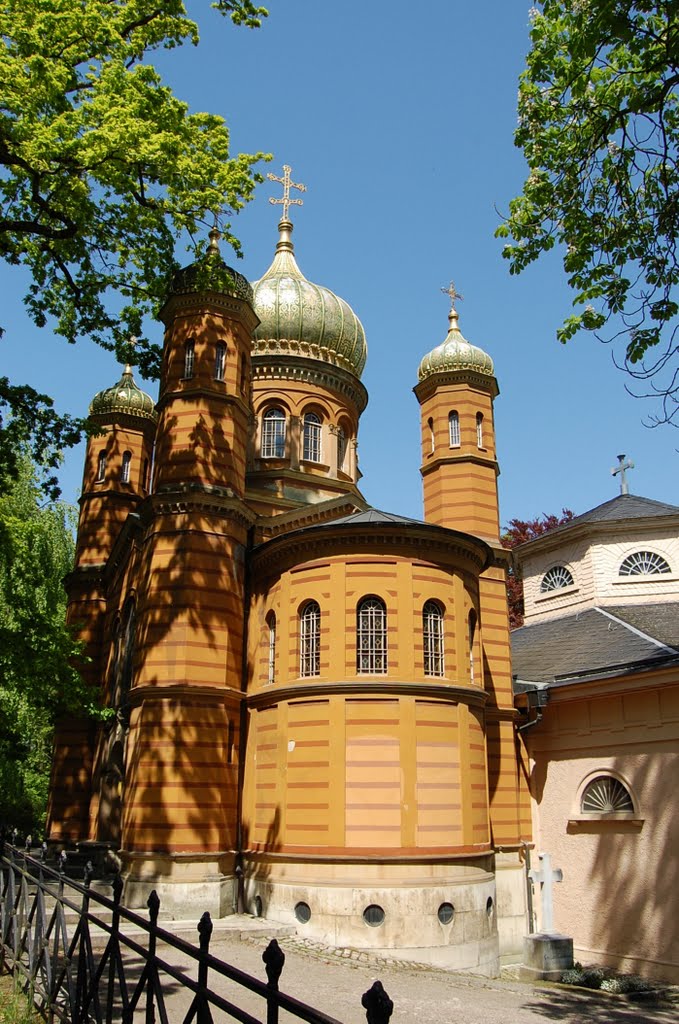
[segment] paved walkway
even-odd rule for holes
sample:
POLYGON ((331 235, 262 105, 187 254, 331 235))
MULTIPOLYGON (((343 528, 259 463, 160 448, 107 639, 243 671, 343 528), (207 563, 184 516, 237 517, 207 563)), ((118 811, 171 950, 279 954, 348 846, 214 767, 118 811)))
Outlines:
MULTIPOLYGON (((390 1024, 564 1024, 675 1024, 679 1018, 679 1003, 675 1001, 656 1006, 630 1003, 620 997, 567 991, 560 987, 525 985, 516 980, 486 980, 425 967, 383 960, 353 950, 332 950, 292 935, 276 936, 287 958, 280 981, 281 992, 309 1003, 346 1024, 365 1024, 366 1019, 360 996, 379 978, 395 1005, 390 1024)), ((265 935, 247 931, 225 932, 215 935, 211 944, 212 954, 265 981, 262 953, 269 941, 265 935)), ((266 1013, 260 998, 221 979, 215 989, 263 1021, 266 1013)), ((190 993, 169 982, 166 991, 170 1020, 181 1020, 190 1003, 190 993)), ((282 1012, 280 1024, 289 1024, 294 1019, 282 1012)), ((181 958, 173 953, 171 962, 182 967, 181 958)), ((215 1023, 229 1019, 214 1012, 215 1023)), ((169 950, 165 947, 158 950, 162 957, 169 950)))

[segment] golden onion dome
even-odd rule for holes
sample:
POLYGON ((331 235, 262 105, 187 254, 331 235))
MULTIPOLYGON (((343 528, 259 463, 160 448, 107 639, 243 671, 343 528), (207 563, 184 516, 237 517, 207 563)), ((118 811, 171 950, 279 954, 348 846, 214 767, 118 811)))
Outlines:
POLYGON ((476 372, 485 376, 494 376, 494 368, 492 358, 480 348, 469 343, 461 333, 458 323, 459 317, 453 304, 448 316, 449 324, 448 334, 443 342, 424 357, 419 365, 418 380, 422 381, 438 373, 463 370, 476 372))
POLYGON ((140 389, 134 380, 131 366, 127 364, 120 379, 115 385, 97 393, 90 404, 89 411, 89 416, 103 423, 118 415, 123 415, 156 422, 157 418, 154 400, 145 392, 140 389))
POLYGON ((279 222, 279 237, 273 262, 261 279, 254 283, 254 309, 260 321, 254 335, 253 356, 301 356, 336 365, 359 377, 366 362, 367 348, 363 326, 348 303, 328 289, 307 280, 297 265, 291 238, 293 224, 285 218, 279 222))

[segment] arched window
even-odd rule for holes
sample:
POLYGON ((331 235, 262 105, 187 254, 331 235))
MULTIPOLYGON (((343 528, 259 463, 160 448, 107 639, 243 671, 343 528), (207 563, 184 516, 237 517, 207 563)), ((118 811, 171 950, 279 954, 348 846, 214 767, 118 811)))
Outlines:
POLYGON ((345 463, 348 446, 347 443, 347 436, 342 426, 337 426, 337 466, 339 471, 346 472, 345 463))
POLYGON ((300 656, 300 676, 305 677, 320 675, 320 608, 317 602, 309 601, 304 606, 300 614, 299 640, 300 656))
POLYGON ((215 349, 215 359, 214 376, 216 380, 224 382, 226 365, 226 344, 223 342, 218 342, 215 349))
POLYGON ((193 378, 194 374, 195 346, 194 339, 190 338, 185 342, 184 365, 184 378, 187 379, 193 378))
POLYGON ((275 679, 275 665, 276 643, 276 618, 275 614, 272 610, 267 616, 266 620, 268 627, 268 663, 267 680, 268 684, 273 684, 275 679))
POLYGON ((240 364, 239 387, 241 395, 246 395, 247 375, 247 357, 244 351, 241 356, 240 364))
POLYGON ((475 665, 474 650, 477 621, 477 616, 476 612, 473 608, 469 613, 468 620, 468 638, 469 650, 470 672, 470 680, 473 684, 475 676, 475 665))
POLYGON ((574 584, 574 580, 570 571, 563 564, 551 567, 544 576, 540 584, 540 592, 545 593, 569 587, 574 584))
POLYGON ((581 799, 581 813, 605 814, 618 813, 634 813, 634 805, 630 793, 622 782, 610 775, 600 775, 590 781, 583 791, 581 799))
POLYGON ((143 465, 142 489, 148 490, 149 484, 149 460, 145 459, 143 465))
POLYGON ((478 448, 483 448, 484 444, 483 431, 483 422, 484 418, 482 413, 478 412, 476 416, 476 423, 477 445, 478 448))
POLYGON ((435 444, 434 423, 433 418, 429 416, 427 423, 429 433, 430 447, 430 451, 432 454, 435 450, 435 444))
POLYGON ((132 455, 130 451, 125 451, 122 458, 121 475, 121 481, 124 483, 129 483, 131 474, 131 465, 132 455))
POLYGON ((265 458, 285 458, 286 424, 285 414, 281 408, 271 408, 264 414, 262 422, 261 456, 265 458))
POLYGON ((133 683, 133 668, 135 649, 136 611, 134 599, 129 599, 126 603, 123 618, 124 622, 121 639, 122 644, 120 658, 119 686, 117 696, 117 704, 119 708, 125 708, 129 705, 128 695, 133 683))
POLYGON ((620 567, 619 576, 642 576, 662 574, 666 574, 671 572, 668 562, 661 556, 651 551, 638 551, 626 557, 620 567))
POLYGON ((459 414, 456 410, 449 413, 449 431, 450 447, 456 447, 460 446, 460 431, 459 414))
POLYGON ((383 601, 375 597, 366 597, 357 605, 357 673, 385 674, 387 670, 387 636, 386 607, 383 601))
POLYGON ((309 412, 304 415, 303 422, 303 460, 320 463, 321 459, 321 420, 319 416, 313 412, 309 412))
POLYGON ((101 450, 98 457, 96 482, 100 482, 104 481, 106 474, 106 451, 101 450))
POLYGON ((434 601, 429 600, 424 604, 422 614, 423 625, 424 671, 425 676, 444 676, 444 645, 443 612, 440 606, 434 601))

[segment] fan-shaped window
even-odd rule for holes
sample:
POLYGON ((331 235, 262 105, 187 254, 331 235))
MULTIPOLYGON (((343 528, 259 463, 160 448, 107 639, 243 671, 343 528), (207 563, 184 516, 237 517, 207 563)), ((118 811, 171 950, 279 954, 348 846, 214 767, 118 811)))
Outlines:
POLYGON ((619 576, 644 576, 670 573, 671 571, 669 564, 663 557, 651 551, 638 551, 626 557, 620 567, 619 576))
POLYGON ((276 643, 276 618, 275 614, 272 610, 268 615, 266 620, 268 627, 268 663, 267 680, 269 684, 273 684, 275 679, 275 665, 276 643))
POLYGON ((195 349, 195 344, 193 339, 188 339, 185 345, 184 374, 184 379, 189 379, 193 377, 194 373, 195 349))
POLYGON ((226 343, 220 342, 216 344, 215 353, 215 361, 214 376, 216 380, 224 382, 226 365, 226 343))
POLYGON ((285 413, 279 408, 271 408, 264 414, 262 424, 261 457, 266 458, 285 458, 286 424, 285 413))
POLYGON ((483 448, 484 443, 483 432, 483 422, 484 418, 482 413, 478 412, 476 416, 477 448, 483 448))
POLYGON ((549 569, 541 581, 540 588, 540 593, 546 593, 562 589, 574 585, 574 580, 572 574, 565 566, 558 565, 549 569))
POLYGON ((613 776, 601 775, 593 779, 584 789, 581 799, 581 813, 605 814, 614 813, 630 813, 634 811, 633 801, 629 792, 623 783, 613 776))
POLYGON ((309 601, 304 607, 300 615, 300 676, 305 677, 320 675, 320 608, 317 602, 309 601))
POLYGON ((130 451, 125 451, 122 458, 121 475, 121 481, 125 484, 130 482, 132 456, 130 451))
POLYGON ((357 673, 385 674, 387 670, 387 644, 386 605, 377 597, 367 597, 360 602, 357 608, 357 673))
POLYGON ((312 412, 304 414, 303 425, 303 459, 307 461, 316 462, 321 462, 321 420, 319 416, 312 412))
POLYGON ((444 676, 444 646, 443 611, 435 601, 427 601, 424 606, 422 614, 423 622, 424 670, 425 676, 444 676))
POLYGON ((460 429, 459 414, 456 410, 449 413, 449 430, 450 446, 455 447, 460 446, 460 429))

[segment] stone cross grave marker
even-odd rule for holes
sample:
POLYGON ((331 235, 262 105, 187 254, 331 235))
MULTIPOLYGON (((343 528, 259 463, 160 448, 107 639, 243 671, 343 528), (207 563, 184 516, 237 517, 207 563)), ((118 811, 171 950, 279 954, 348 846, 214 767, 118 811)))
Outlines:
POLYGON ((540 883, 541 911, 541 932, 546 934, 553 933, 554 929, 553 918, 553 883, 563 881, 563 873, 561 869, 552 869, 551 862, 551 855, 547 853, 540 853, 539 858, 541 865, 540 869, 530 869, 529 876, 533 884, 540 883))

